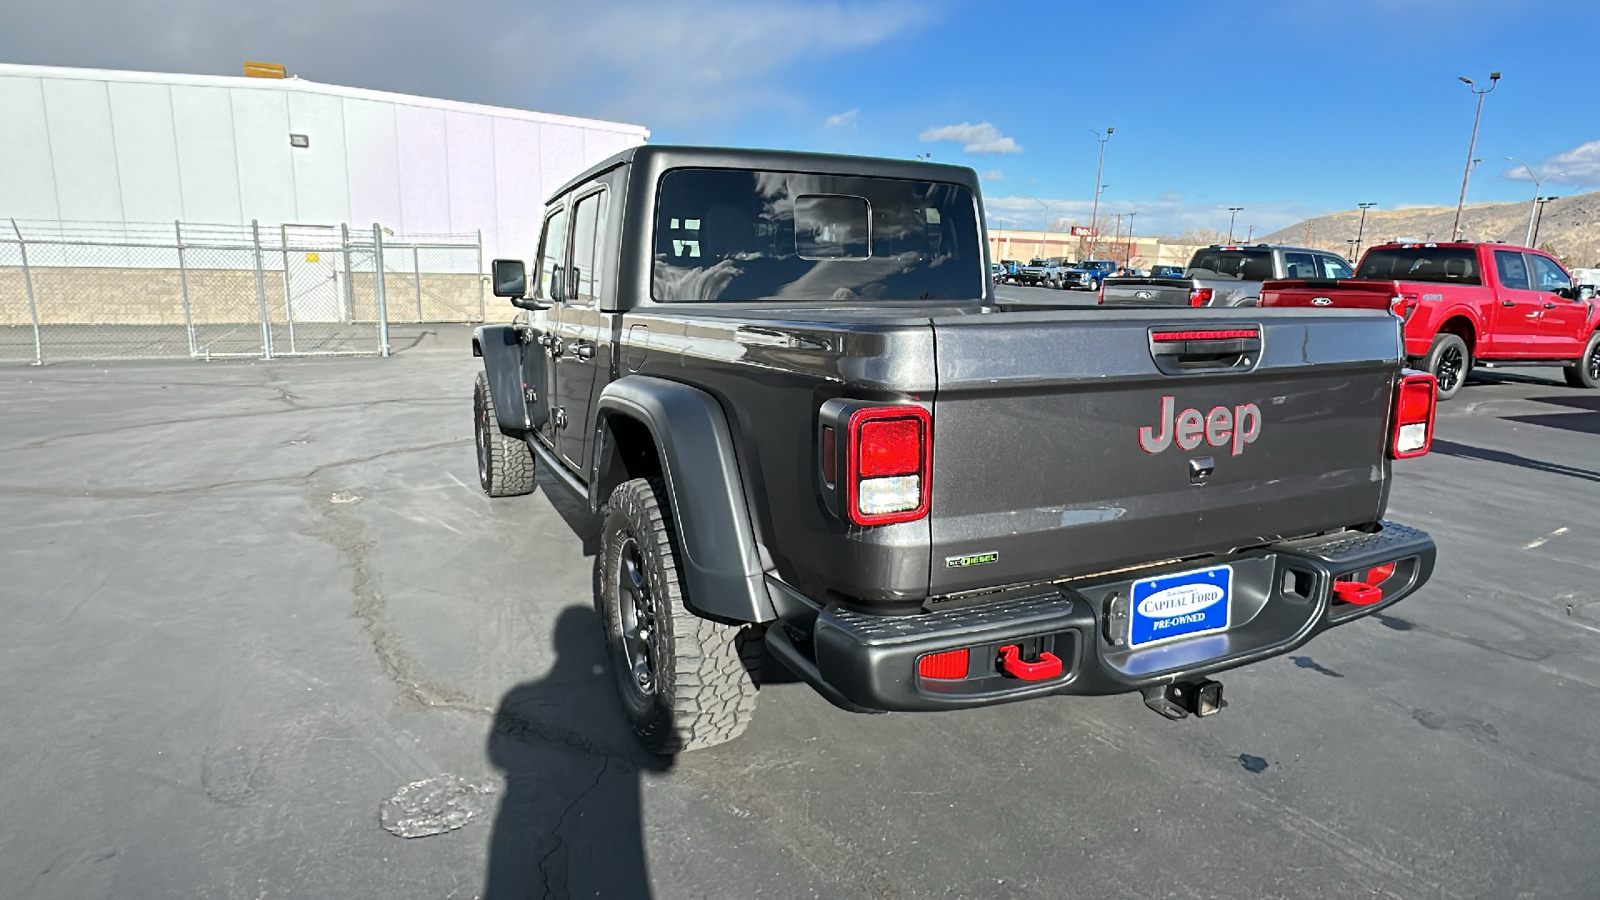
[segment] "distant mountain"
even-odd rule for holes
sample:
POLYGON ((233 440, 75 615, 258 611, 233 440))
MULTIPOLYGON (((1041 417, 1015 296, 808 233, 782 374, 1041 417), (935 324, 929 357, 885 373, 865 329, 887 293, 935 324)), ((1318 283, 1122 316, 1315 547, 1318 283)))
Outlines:
MULTIPOLYGON (((1571 266, 1600 266, 1600 191, 1560 198, 1546 204, 1539 225, 1537 244, 1551 250, 1571 266)), ((1441 241, 1449 239, 1455 213, 1454 207, 1430 207, 1393 210, 1368 210, 1363 238, 1363 248, 1398 238, 1441 241)), ((1532 199, 1523 202, 1468 205, 1463 211, 1462 226, 1465 239, 1474 241, 1497 240, 1519 245, 1525 242, 1532 199)), ((1351 251, 1347 241, 1356 237, 1361 211, 1350 210, 1310 219, 1257 239, 1261 242, 1309 246, 1333 250, 1348 256, 1351 251)))

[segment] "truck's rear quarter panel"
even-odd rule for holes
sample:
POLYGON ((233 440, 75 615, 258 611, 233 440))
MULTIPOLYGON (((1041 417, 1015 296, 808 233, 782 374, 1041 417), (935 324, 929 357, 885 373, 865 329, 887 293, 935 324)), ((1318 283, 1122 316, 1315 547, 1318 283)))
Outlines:
POLYGON ((931 593, 941 594, 1096 572, 1165 559, 1211 553, 1378 520, 1387 502, 1386 433, 1400 353, 1397 321, 1392 316, 1342 312, 1320 314, 1237 310, 1112 311, 1081 310, 935 319, 939 390, 934 405, 931 593), (1242 373, 1166 375, 1155 366, 1149 343, 1150 326, 1207 327, 1238 324, 1259 325, 1264 333, 1261 359, 1242 373), (1260 434, 1233 456, 1231 441, 1184 450, 1175 443, 1153 455, 1140 448, 1140 427, 1160 428, 1164 397, 1174 397, 1174 412, 1255 405, 1260 411, 1260 434), (1215 465, 1208 484, 1192 485, 1189 460, 1209 456, 1215 465), (998 552, 994 563, 958 568, 946 560, 998 552))

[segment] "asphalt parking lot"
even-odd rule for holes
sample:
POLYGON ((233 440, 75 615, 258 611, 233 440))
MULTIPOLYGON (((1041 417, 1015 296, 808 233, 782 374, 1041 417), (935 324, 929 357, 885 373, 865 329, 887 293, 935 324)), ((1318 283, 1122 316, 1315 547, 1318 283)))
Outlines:
POLYGON ((392 359, 0 367, 0 681, 7 687, 0 724, 0 894, 14 898, 271 897, 751 897, 1592 898, 1600 895, 1595 829, 1600 798, 1600 393, 1566 388, 1555 369, 1490 373, 1441 409, 1433 454, 1399 465, 1390 517, 1432 531, 1441 549, 1434 581, 1390 612, 1325 634, 1298 653, 1223 676, 1232 706, 1217 718, 1166 723, 1131 697, 1060 699, 948 714, 859 716, 837 711, 800 684, 769 684, 752 728, 739 741, 665 762, 637 753, 616 709, 591 604, 595 524, 548 479, 532 497, 490 502, 476 487, 468 407, 474 363, 464 329, 440 328, 392 359))

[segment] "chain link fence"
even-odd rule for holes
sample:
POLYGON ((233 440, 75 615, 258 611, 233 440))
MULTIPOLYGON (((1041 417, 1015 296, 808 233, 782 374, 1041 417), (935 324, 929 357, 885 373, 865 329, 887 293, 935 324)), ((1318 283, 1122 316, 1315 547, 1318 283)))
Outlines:
POLYGON ((42 363, 75 359, 279 357, 333 355, 389 355, 389 324, 483 321, 485 298, 481 235, 417 234, 400 236, 378 225, 353 231, 347 226, 235 226, 176 223, 161 225, 45 222, 0 220, 0 362, 42 363))

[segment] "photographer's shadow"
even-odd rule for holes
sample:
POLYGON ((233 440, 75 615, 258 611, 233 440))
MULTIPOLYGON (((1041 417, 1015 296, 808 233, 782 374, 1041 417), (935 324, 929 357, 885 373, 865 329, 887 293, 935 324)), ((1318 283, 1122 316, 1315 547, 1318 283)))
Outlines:
POLYGON ((673 759, 648 754, 638 746, 623 715, 604 646, 599 618, 591 607, 572 607, 561 612, 554 630, 555 665, 544 679, 515 687, 502 698, 488 741, 488 758, 504 773, 506 785, 494 823, 483 898, 493 900, 557 897, 649 898, 651 893, 642 828, 641 773, 670 769, 673 759))

